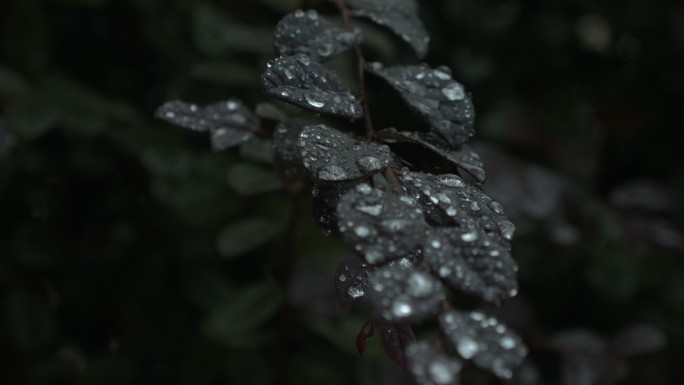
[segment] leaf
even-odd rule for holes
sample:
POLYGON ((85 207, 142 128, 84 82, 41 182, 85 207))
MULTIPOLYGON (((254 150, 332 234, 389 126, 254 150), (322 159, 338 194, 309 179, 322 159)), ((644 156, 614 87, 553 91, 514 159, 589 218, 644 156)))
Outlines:
POLYGON ((402 324, 389 323, 380 321, 379 325, 383 347, 389 358, 403 370, 406 371, 408 368, 406 352, 406 347, 415 341, 415 336, 409 324, 402 324))
POLYGON ((251 347, 264 337, 258 328, 275 314, 282 304, 283 300, 282 289, 271 283, 260 282, 251 286, 240 289, 226 296, 224 300, 210 312, 207 318, 202 324, 203 331, 213 340, 221 343, 226 346, 242 348, 251 347))
POLYGON ((664 348, 667 343, 667 337, 660 329, 650 325, 638 325, 620 331, 613 339, 611 343, 612 350, 618 354, 624 356, 629 356, 645 354, 655 352, 664 348))
POLYGON ((232 166, 227 173, 227 180, 228 184, 233 190, 242 195, 255 195, 280 190, 283 186, 281 183, 273 174, 270 170, 266 170, 261 167, 246 163, 239 163, 232 166))
POLYGON ((367 342, 374 334, 374 326, 372 318, 366 321, 359 332, 356 338, 355 343, 357 351, 359 355, 363 355, 365 351, 367 346, 367 342))
POLYGON ((231 99, 227 101, 212 104, 204 108, 181 101, 174 101, 168 102, 159 107, 155 113, 155 117, 177 126, 199 132, 210 131, 212 148, 218 151, 241 144, 253 137, 260 124, 259 118, 255 115, 237 99, 231 99))
POLYGON ((468 141, 474 133, 474 108, 462 85, 452 79, 450 70, 446 67, 440 67, 432 69, 426 65, 400 66, 385 68, 379 63, 374 63, 370 66, 371 72, 382 78, 393 88, 397 91, 410 108, 424 119, 430 126, 431 131, 437 134, 452 148, 457 148, 468 141))
POLYGON ((239 146, 239 151, 240 157, 247 160, 264 164, 270 166, 274 163, 274 150, 272 141, 255 137, 239 146))
POLYGON ((471 361, 479 367, 490 371, 499 378, 510 379, 513 374, 513 370, 522 363, 527 354, 528 350, 519 337, 496 319, 478 311, 464 312, 450 310, 439 317, 440 329, 455 351, 463 358, 471 361))
POLYGON ((424 238, 425 226, 423 214, 416 201, 407 195, 399 196, 383 192, 364 183, 358 185, 343 196, 337 206, 338 226, 344 241, 356 251, 361 254, 368 264, 379 264, 388 259, 402 257, 409 253, 420 245, 424 238))
POLYGON ((262 85, 264 89, 270 96, 292 104, 304 109, 319 113, 355 120, 363 116, 362 109, 358 102, 348 89, 340 80, 336 74, 330 70, 311 60, 307 55, 297 54, 297 55, 278 58, 271 62, 262 77, 262 85))
POLYGON ((267 102, 263 102, 257 104, 255 108, 255 112, 257 116, 264 119, 268 119, 280 122, 284 122, 288 119, 288 115, 283 111, 273 104, 267 102))
POLYGON ((432 277, 429 273, 417 270, 411 267, 406 267, 396 264, 382 267, 368 273, 368 281, 370 286, 369 297, 375 313, 386 321, 398 323, 418 322, 437 313, 441 303, 446 298, 443 286, 440 281, 432 277))
POLYGON ((371 19, 376 23, 387 27, 412 46, 418 56, 422 58, 426 55, 430 39, 427 31, 423 24, 417 15, 418 11, 418 6, 415 0, 395 0, 391 1, 383 0, 344 0, 349 6, 357 10, 355 14, 371 19))
POLYGON ((406 349, 405 352, 408 363, 408 370, 413 377, 416 385, 458 385, 460 382, 458 376, 462 368, 462 363, 457 358, 451 357, 439 352, 426 341, 419 341, 410 344, 406 349))
POLYGON ((388 146, 361 142, 355 140, 341 132, 323 125, 306 126, 300 134, 297 144, 303 165, 307 168, 315 179, 324 182, 339 182, 353 180, 374 174, 389 166, 392 161, 392 155, 388 146))
POLYGON ((274 33, 274 45, 278 56, 289 56, 297 54, 306 54, 312 61, 323 62, 332 59, 340 53, 361 42, 362 38, 361 30, 355 28, 350 31, 345 31, 337 27, 314 10, 303 11, 299 9, 283 18, 276 26, 274 33))
POLYGON ((216 243, 217 249, 220 255, 226 258, 232 258, 243 254, 273 239, 280 232, 280 227, 273 219, 259 218, 251 218, 234 223, 220 231, 216 243))
POLYGON ((357 258, 351 258, 341 262, 337 267, 335 278, 335 287, 339 304, 344 308, 353 305, 357 305, 365 302, 369 287, 368 282, 368 274, 367 270, 357 258))
POLYGON ((418 145, 430 151, 452 165, 459 170, 465 171, 479 183, 484 183, 486 179, 486 174, 483 163, 479 155, 468 146, 464 144, 455 150, 448 148, 451 146, 432 132, 414 132, 398 131, 393 128, 388 128, 377 132, 377 136, 392 146, 392 143, 400 142, 418 145))

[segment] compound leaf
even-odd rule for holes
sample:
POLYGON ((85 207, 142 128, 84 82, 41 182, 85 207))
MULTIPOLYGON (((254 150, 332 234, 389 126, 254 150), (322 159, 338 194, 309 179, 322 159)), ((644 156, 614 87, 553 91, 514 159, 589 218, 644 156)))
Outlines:
POLYGON ((348 5, 356 10, 356 15, 368 18, 380 25, 387 27, 413 47, 417 55, 422 58, 427 54, 430 38, 426 29, 422 22, 418 17, 418 7, 415 0, 395 0, 391 1, 383 0, 344 0, 348 5))
POLYGON ((297 144, 302 163, 310 172, 315 179, 325 182, 342 182, 357 179, 374 174, 389 166, 392 161, 392 153, 386 145, 360 142, 353 139, 341 132, 323 125, 306 126, 300 134, 297 144))
POLYGON ((527 354, 527 349, 519 337, 496 319, 478 311, 464 312, 451 310, 439 316, 439 321, 442 332, 453 348, 461 357, 472 362, 479 367, 490 371, 499 378, 510 379, 515 368, 520 365, 527 354))
POLYGON ((345 31, 337 27, 314 10, 303 11, 299 9, 283 18, 277 25, 274 32, 274 45, 278 56, 289 56, 297 54, 306 54, 312 61, 323 62, 332 59, 340 53, 361 42, 362 38, 361 31, 356 28, 350 31, 345 31))
POLYGON ((344 241, 362 255, 367 263, 372 264, 381 263, 388 259, 402 257, 408 254, 422 243, 425 235, 425 226, 423 214, 417 202, 412 198, 405 195, 399 196, 381 191, 365 183, 358 185, 343 196, 337 206, 338 226, 344 241))
POLYGON ((309 56, 301 54, 278 58, 271 62, 262 77, 262 86, 270 96, 292 104, 304 109, 319 113, 355 120, 362 116, 362 108, 346 86, 342 84, 337 75, 330 70, 311 60, 309 56))
POLYGON ((474 109, 470 98, 466 93, 462 85, 452 79, 450 70, 446 67, 440 67, 432 69, 426 65, 400 66, 385 68, 379 63, 373 63, 370 67, 371 71, 383 79, 393 88, 397 91, 410 108, 428 122, 431 130, 442 138, 449 146, 456 148, 468 141, 474 133, 474 109))

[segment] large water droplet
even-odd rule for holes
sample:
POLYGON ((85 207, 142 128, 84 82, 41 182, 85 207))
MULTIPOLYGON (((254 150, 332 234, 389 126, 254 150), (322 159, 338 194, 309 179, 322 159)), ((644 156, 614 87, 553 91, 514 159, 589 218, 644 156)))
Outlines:
POLYGON ((354 298, 358 298, 363 296, 365 293, 362 287, 361 287, 357 285, 353 285, 348 288, 347 293, 350 297, 354 298))
POLYGON ((448 85, 441 90, 443 95, 450 101, 462 100, 465 96, 465 94, 462 86, 455 82, 448 85))
POLYGON ((469 337, 464 337, 457 343, 457 351, 462 357, 466 359, 470 359, 478 353, 479 349, 479 344, 473 339, 469 337))
POLYGON ((413 309, 411 305, 407 299, 403 298, 396 298, 392 305, 391 311, 393 316, 400 318, 408 317, 413 313, 413 309))
POLYGON ((380 170, 383 166, 382 162, 378 158, 371 156, 366 156, 359 158, 356 162, 359 167, 362 171, 367 173, 376 171, 380 170))
POLYGON ((473 242, 477 240, 478 239, 478 235, 477 231, 473 230, 461 234, 461 239, 465 242, 473 242))
POLYGON ((368 214, 372 216, 377 216, 381 214, 383 207, 381 204, 376 204, 374 205, 359 205, 355 206, 355 209, 361 212, 368 214))
POLYGON ((508 240, 512 240, 515 230, 515 226, 512 222, 505 220, 503 220, 497 223, 501 234, 504 238, 508 240))
POLYGON ((364 226, 359 226, 355 228, 354 229, 354 233, 359 237, 363 238, 367 237, 370 233, 370 229, 368 227, 364 226))
POLYGON ((512 337, 508 336, 503 336, 499 342, 500 346, 504 349, 508 350, 512 349, 516 346, 516 342, 515 341, 512 337))
POLYGON ((338 181, 343 180, 348 176, 342 167, 335 165, 328 165, 321 168, 318 172, 318 178, 322 180, 333 181, 338 181))
POLYGON ((317 108, 321 108, 325 106, 324 102, 317 99, 317 95, 313 93, 306 93, 305 95, 305 99, 310 106, 317 108))

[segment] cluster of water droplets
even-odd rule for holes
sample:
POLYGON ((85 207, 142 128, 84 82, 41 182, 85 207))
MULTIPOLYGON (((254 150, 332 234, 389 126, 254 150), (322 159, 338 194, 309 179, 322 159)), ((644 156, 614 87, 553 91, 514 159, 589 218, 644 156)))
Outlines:
POLYGON ((341 132, 324 125, 306 126, 300 133, 297 145, 301 161, 305 168, 309 170, 316 180, 328 182, 338 182, 356 179, 376 173, 389 166, 392 160, 392 154, 387 146, 370 143, 359 142, 341 132))
POLYGON ((458 375, 462 369, 462 364, 458 359, 439 352, 426 341, 418 341, 409 345, 405 351, 408 361, 408 369, 417 385, 455 385, 458 381, 458 375))
POLYGON ((415 200, 406 196, 399 196, 371 187, 367 184, 361 183, 342 197, 337 207, 338 227, 345 241, 370 264, 377 264, 386 260, 403 256, 416 249, 422 241, 425 226, 422 211, 415 200))
POLYGON ((527 350, 520 337, 495 318, 487 315, 480 311, 462 312, 451 310, 442 314, 439 318, 441 330, 451 344, 453 349, 463 358, 472 361, 475 365, 491 371, 499 377, 507 379, 512 377, 513 371, 523 360, 527 354, 527 350))
POLYGON ((324 67, 305 54, 296 54, 294 55, 281 57, 269 62, 266 70, 262 76, 262 84, 267 93, 273 97, 293 104, 301 108, 317 112, 345 118, 352 120, 360 118, 363 113, 358 102, 347 87, 342 83, 336 73, 324 67))

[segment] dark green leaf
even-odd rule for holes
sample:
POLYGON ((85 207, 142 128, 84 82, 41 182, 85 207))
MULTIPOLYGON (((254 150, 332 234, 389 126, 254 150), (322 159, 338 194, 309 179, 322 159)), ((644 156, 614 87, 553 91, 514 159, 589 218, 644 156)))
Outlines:
POLYGON ((251 218, 234 223, 221 230, 217 238, 216 243, 219 254, 227 258, 235 257, 243 254, 273 239, 279 232, 281 227, 278 223, 271 219, 261 218, 251 218))
POLYGON ((272 171, 263 168, 258 166, 246 163, 239 163, 231 167, 227 174, 227 178, 228 184, 233 190, 242 195, 250 195, 261 194, 278 190, 282 188, 282 184, 272 171))

